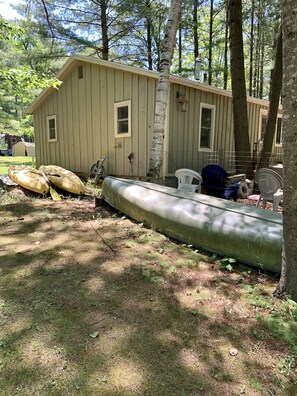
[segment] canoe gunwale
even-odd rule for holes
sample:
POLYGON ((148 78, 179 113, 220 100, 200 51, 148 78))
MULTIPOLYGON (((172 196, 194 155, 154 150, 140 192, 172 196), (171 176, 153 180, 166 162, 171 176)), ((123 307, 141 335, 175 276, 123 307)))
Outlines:
POLYGON ((224 257, 234 257, 240 262, 276 273, 280 272, 281 264, 282 232, 282 216, 273 212, 265 211, 260 208, 248 207, 241 204, 190 192, 185 192, 172 188, 126 179, 120 179, 109 176, 103 180, 102 191, 103 199, 109 204, 132 218, 155 228, 167 235, 175 239, 197 247, 205 251, 214 253, 224 257))

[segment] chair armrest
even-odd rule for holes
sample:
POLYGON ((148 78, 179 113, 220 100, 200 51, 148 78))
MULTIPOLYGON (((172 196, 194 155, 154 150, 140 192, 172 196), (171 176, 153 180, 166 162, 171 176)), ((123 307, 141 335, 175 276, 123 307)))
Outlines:
POLYGON ((239 189, 240 185, 240 183, 236 183, 232 184, 226 185, 226 189, 230 189, 232 190, 239 189))

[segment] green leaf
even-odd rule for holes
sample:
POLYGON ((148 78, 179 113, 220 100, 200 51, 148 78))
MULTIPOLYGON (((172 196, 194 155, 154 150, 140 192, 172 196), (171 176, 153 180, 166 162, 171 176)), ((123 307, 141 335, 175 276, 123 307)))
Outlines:
POLYGON ((222 260, 219 266, 219 269, 231 271, 230 272, 233 270, 233 266, 230 263, 226 262, 225 262, 222 260))
POLYGON ((89 335, 91 338, 95 338, 98 337, 99 333, 98 331, 95 331, 89 335))
POLYGON ((287 299, 287 301, 289 304, 290 305, 297 308, 297 302, 293 301, 295 300, 287 299))

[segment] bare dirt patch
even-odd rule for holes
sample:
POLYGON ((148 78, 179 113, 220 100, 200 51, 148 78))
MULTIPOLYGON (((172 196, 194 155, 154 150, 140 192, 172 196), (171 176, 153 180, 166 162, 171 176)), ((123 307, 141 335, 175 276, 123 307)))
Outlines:
POLYGON ((5 395, 154 395, 158 396, 233 395, 295 395, 297 391, 296 364, 296 320, 293 301, 281 302, 272 296, 278 278, 238 264, 232 264, 232 271, 220 270, 220 259, 177 243, 156 232, 130 220, 106 206, 95 207, 94 198, 66 199, 59 202, 29 197, 15 191, 0 196, 0 217, 1 235, 0 258, 0 364, 1 392, 5 395))

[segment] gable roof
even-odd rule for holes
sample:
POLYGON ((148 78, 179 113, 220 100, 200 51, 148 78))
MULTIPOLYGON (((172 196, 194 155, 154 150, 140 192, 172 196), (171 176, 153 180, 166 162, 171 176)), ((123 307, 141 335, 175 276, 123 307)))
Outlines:
MULTIPOLYGON (((159 73, 154 71, 147 70, 140 68, 123 64, 103 60, 95 58, 91 58, 86 56, 75 55, 75 56, 70 57, 56 75, 56 78, 63 82, 63 81, 73 70, 78 64, 85 63, 100 65, 110 68, 148 77, 153 78, 157 80, 159 77, 159 73)), ((196 80, 192 80, 172 75, 170 77, 170 82, 185 86, 220 95, 230 97, 232 97, 232 92, 206 84, 196 80)), ((48 87, 43 90, 30 105, 27 109, 27 114, 33 114, 42 104, 56 89, 52 87, 48 87)), ((266 106, 269 105, 267 101, 251 97, 247 97, 248 102, 254 103, 266 106)))
POLYGON ((35 147, 35 143, 34 142, 30 142, 20 141, 16 143, 12 146, 16 146, 16 145, 20 146, 31 147, 35 147))

